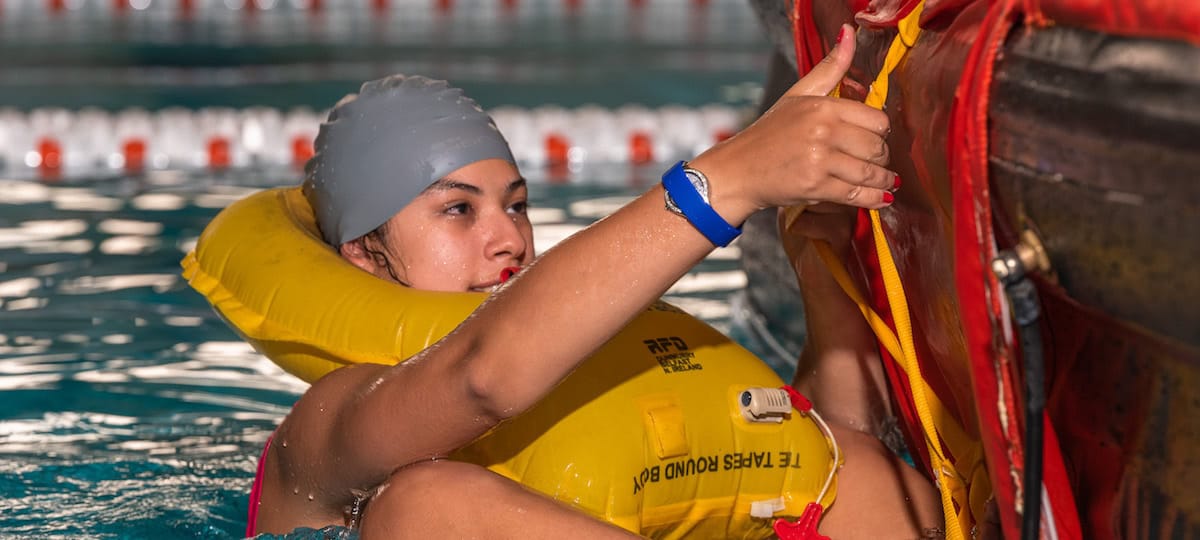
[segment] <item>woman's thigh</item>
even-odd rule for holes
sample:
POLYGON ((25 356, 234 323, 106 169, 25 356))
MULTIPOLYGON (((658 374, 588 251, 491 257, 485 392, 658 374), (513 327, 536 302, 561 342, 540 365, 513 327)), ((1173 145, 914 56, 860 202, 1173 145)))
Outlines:
POLYGON ((477 465, 447 460, 421 462, 398 470, 379 488, 367 507, 362 522, 362 539, 387 538, 391 539, 478 538, 500 539, 507 538, 637 538, 630 533, 535 492, 477 465))

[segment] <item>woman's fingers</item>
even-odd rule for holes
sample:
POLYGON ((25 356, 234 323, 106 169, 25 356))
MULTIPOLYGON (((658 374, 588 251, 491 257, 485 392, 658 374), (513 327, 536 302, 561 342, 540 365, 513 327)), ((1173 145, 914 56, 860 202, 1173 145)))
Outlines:
POLYGON ((782 206, 821 201, 827 201, 867 208, 881 208, 892 203, 897 176, 886 168, 890 155, 886 142, 890 127, 887 114, 855 101, 826 97, 842 80, 853 58, 856 38, 852 27, 844 26, 838 43, 822 62, 796 84, 766 113, 747 129, 693 160, 694 165, 706 171, 713 182, 714 199, 720 198, 719 189, 732 185, 725 193, 741 194, 750 207, 782 206), (741 165, 742 169, 726 167, 727 163, 741 165))
MULTIPOLYGON (((831 177, 847 184, 882 190, 893 190, 896 186, 896 174, 888 169, 871 162, 843 153, 832 153, 825 158, 825 169, 831 177)), ((841 202, 835 200, 831 202, 841 202)))
POLYGON ((850 156, 882 166, 886 166, 890 158, 890 152, 885 139, 880 135, 872 131, 853 125, 843 125, 829 143, 836 149, 850 156))
POLYGON ((841 202, 847 205, 871 209, 878 209, 890 206, 894 201, 894 195, 890 191, 839 182, 828 185, 835 196, 840 192, 841 198, 831 198, 825 199, 832 202, 841 202))
POLYGON ((843 24, 841 28, 837 42, 828 55, 786 92, 785 96, 824 96, 832 92, 838 85, 851 65, 856 47, 854 30, 851 26, 843 24))
POLYGON ((890 131, 890 122, 886 113, 868 106, 859 102, 846 99, 838 100, 846 104, 838 109, 839 115, 844 122, 860 127, 881 137, 886 137, 890 131))
MULTIPOLYGON (((872 180, 872 185, 866 185, 845 181, 835 176, 831 175, 826 177, 813 191, 810 196, 812 201, 830 202, 864 208, 882 208, 891 205, 894 200, 894 196, 890 189, 891 183, 889 182, 887 187, 876 187, 880 182, 872 180)), ((878 168, 881 172, 873 173, 873 175, 894 177, 894 175, 882 168, 878 168)))

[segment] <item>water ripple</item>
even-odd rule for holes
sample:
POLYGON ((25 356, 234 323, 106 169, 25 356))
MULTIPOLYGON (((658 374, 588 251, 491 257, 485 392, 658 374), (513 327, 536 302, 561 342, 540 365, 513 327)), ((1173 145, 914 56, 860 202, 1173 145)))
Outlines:
MULTIPOLYGON (((246 497, 262 445, 307 385, 287 374, 240 339, 180 277, 179 261, 220 207, 264 185, 236 187, 213 183, 141 182, 119 179, 93 185, 50 186, 0 180, 0 367, 0 385, 5 405, 0 411, 0 508, 5 508, 1 536, 50 538, 87 536, 239 538, 246 510, 246 497)), ((629 198, 634 188, 549 186, 530 181, 541 250, 590 223, 593 218, 629 198)), ((668 300, 725 329, 730 317, 727 296, 745 283, 735 257, 714 256, 672 290, 668 300)))

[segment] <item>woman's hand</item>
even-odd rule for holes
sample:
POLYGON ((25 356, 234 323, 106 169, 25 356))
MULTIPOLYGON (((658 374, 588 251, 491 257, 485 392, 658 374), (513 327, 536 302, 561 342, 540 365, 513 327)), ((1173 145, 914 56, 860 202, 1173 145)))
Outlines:
POLYGON ((773 206, 786 206, 821 201, 835 202, 866 208, 882 208, 891 203, 897 175, 885 167, 890 157, 885 138, 890 131, 887 114, 855 101, 828 97, 845 75, 855 52, 854 29, 843 25, 839 41, 827 57, 780 98, 778 102, 752 125, 693 160, 690 165, 705 173, 712 183, 712 202, 719 213, 737 223, 756 210, 773 206))
MULTIPOLYGON (((837 258, 845 263, 852 260, 853 247, 851 242, 858 209, 853 207, 831 203, 821 203, 805 207, 791 207, 778 209, 778 226, 780 241, 801 285, 811 291, 828 291, 830 295, 840 296, 844 295, 813 247, 813 241, 822 241, 828 244, 837 258)), ((854 274, 855 265, 848 265, 848 269, 854 274)))

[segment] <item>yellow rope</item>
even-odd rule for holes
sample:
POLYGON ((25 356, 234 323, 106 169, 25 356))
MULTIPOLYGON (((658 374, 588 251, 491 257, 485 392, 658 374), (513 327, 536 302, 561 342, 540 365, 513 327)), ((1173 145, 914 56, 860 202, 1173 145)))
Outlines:
MULTIPOLYGON (((814 245, 823 261, 841 287, 857 305, 881 344, 901 365, 907 376, 931 458, 931 466, 938 478, 938 486, 947 525, 947 539, 961 539, 966 532, 966 528, 951 502, 958 502, 959 508, 966 509, 968 493, 961 474, 942 453, 940 445, 932 443, 940 436, 953 448, 963 448, 973 443, 970 438, 945 411, 945 407, 909 359, 902 346, 902 342, 877 312, 873 310, 859 291, 840 260, 826 241, 815 240, 814 245), (925 399, 924 404, 917 404, 918 395, 925 399)), ((903 326, 897 321, 897 328, 903 326)))
MULTIPOLYGON (((899 339, 883 319, 870 306, 868 302, 858 290, 856 285, 828 243, 822 240, 815 240, 814 244, 820 257, 840 286, 857 305, 881 344, 894 358, 900 359, 904 358, 899 339)), ((910 378, 910 384, 919 383, 928 398, 929 408, 934 415, 933 422, 937 429, 937 433, 950 448, 963 448, 972 444, 972 438, 945 413, 946 407, 922 377, 910 378), (940 417, 944 421, 939 421, 938 413, 942 413, 940 417)))
MULTIPOLYGON (((916 352, 906 295, 877 210, 870 210, 870 214, 874 239, 881 272, 896 329, 895 334, 859 292, 840 261, 826 242, 814 242, 819 254, 847 294, 855 301, 883 347, 899 362, 908 379, 913 400, 928 450, 933 473, 937 479, 946 525, 946 539, 961 540, 970 535, 960 515, 970 513, 967 490, 961 475, 943 452, 938 427, 942 426, 947 439, 964 444, 971 440, 947 413, 945 408, 922 376, 916 352), (955 510, 956 502, 962 513, 955 510)), ((890 75, 903 59, 920 34, 919 18, 924 6, 923 0, 915 9, 898 23, 898 34, 891 44, 883 65, 864 102, 881 110, 886 100, 890 75)))

